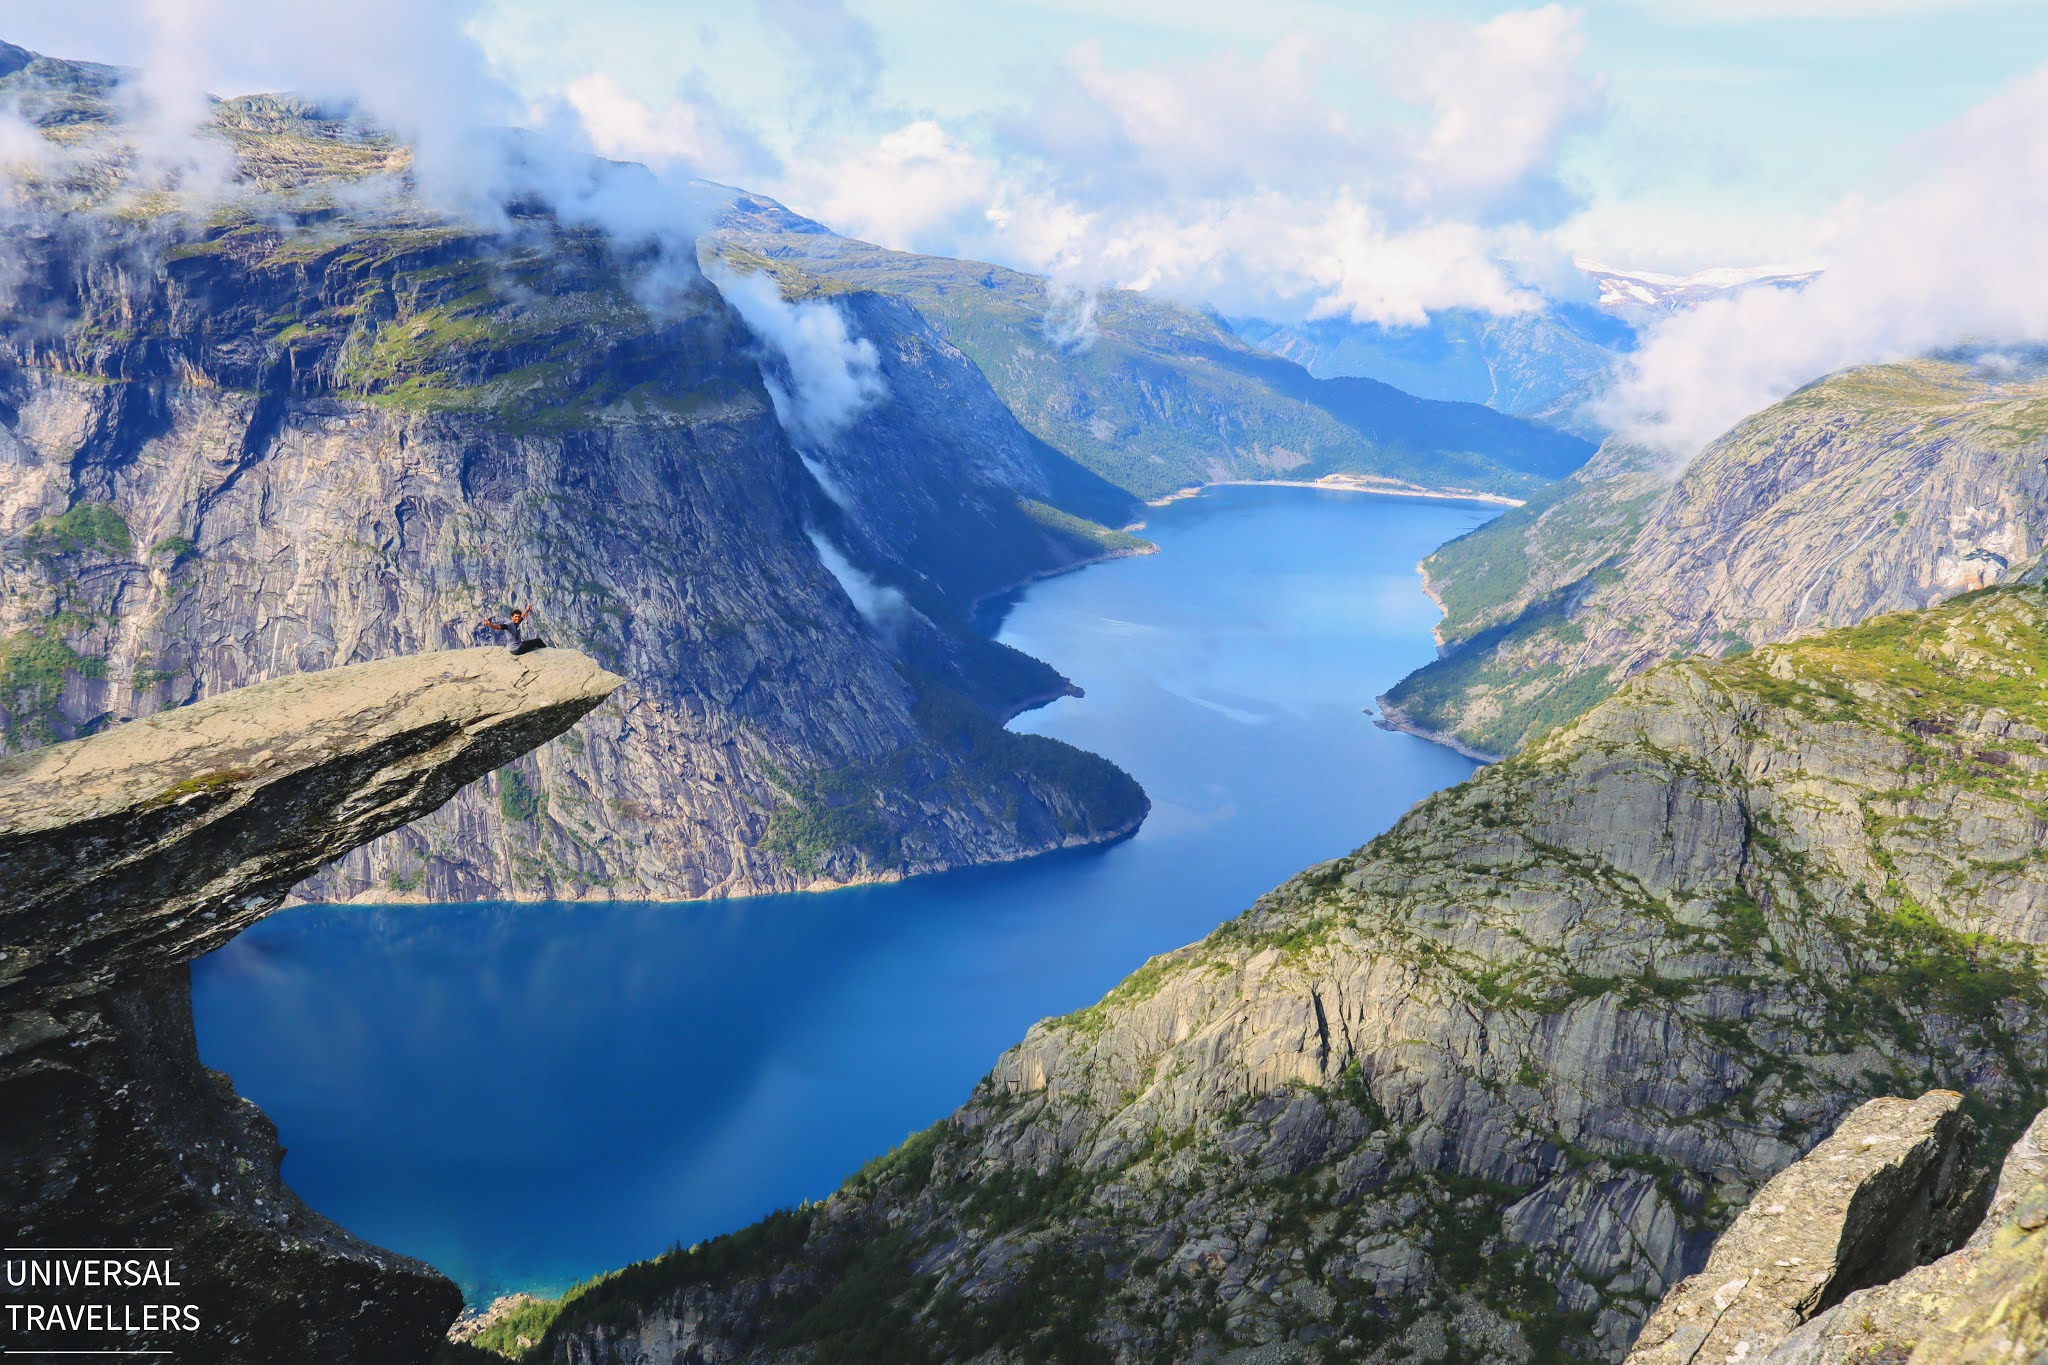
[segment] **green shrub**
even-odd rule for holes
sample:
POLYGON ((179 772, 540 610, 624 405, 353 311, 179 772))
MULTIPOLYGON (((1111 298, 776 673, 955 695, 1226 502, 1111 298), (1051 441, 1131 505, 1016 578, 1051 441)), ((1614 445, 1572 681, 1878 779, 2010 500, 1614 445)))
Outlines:
POLYGON ((500 812, 506 820, 518 823, 530 823, 538 819, 546 809, 546 794, 535 789, 519 771, 508 767, 500 770, 498 791, 500 812))
POLYGON ((107 503, 81 502, 58 517, 41 520, 33 524, 24 535, 23 546, 31 556, 45 558, 91 550, 112 557, 132 555, 134 544, 132 533, 116 508, 107 503))

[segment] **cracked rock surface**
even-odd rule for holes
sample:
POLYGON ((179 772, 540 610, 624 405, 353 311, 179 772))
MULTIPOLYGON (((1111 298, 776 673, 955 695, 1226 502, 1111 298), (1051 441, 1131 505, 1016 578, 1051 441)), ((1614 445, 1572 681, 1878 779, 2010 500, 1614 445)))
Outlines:
MULTIPOLYGON (((2048 937, 2048 593, 2002 588, 1720 662, 1686 661, 1648 673, 1578 721, 1427 801, 1359 851, 1303 872, 1201 942, 1151 960, 1095 1006, 1033 1026, 956 1113, 861 1173, 829 1201, 632 1271, 563 1305, 534 1360, 639 1365, 701 1359, 796 1360, 814 1346, 856 1360, 907 1342, 932 1359, 1303 1360, 1621 1361, 1665 1293, 1703 1268, 1717 1237, 1759 1190, 1871 1099, 1940 1089, 1967 1094, 1985 1144, 2003 1146, 2032 1118, 2048 1085, 2048 1002, 2037 955, 2048 937)), ((1965 1130, 1951 1096, 1869 1111, 1914 1139, 1855 1147, 1858 1176, 1836 1192, 1838 1236, 1800 1227, 1799 1267, 1768 1267, 1779 1332, 1962 1234, 1972 1184, 1957 1167, 1965 1130)))
MULTIPOLYGON (((460 788, 560 734, 613 693, 622 681, 575 652, 469 649, 393 659, 271 681, 73 741, 0 760, 0 1154, 0 1218, 12 1246, 163 1247, 202 1323, 197 1332, 121 1337, 123 1346, 173 1351, 180 1362, 399 1362, 424 1359, 461 1305, 455 1286, 428 1266, 368 1245, 305 1207, 281 1181, 275 1129, 197 1056, 187 964, 279 906, 292 886, 338 856, 442 805, 460 788)), ((29 1344, 50 1349, 107 1344, 48 1335, 29 1344)))

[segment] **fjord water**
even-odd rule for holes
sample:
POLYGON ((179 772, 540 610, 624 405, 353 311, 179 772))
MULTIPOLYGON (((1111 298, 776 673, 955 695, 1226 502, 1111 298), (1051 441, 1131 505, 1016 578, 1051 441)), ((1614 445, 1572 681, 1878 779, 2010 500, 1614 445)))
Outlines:
POLYGON ((300 908, 270 917, 194 967, 194 1004, 202 1055, 278 1123, 289 1184, 313 1207, 366 1239, 437 1264, 476 1302, 507 1290, 557 1291, 576 1279, 741 1226, 778 1207, 824 1196, 864 1161, 948 1113, 1033 1021, 1091 1003, 1150 955, 1197 939, 1301 867, 1355 848, 1426 794, 1464 778, 1473 764, 1428 742, 1376 729, 1362 707, 1433 652, 1416 560, 1492 514, 1479 506, 1286 488, 1227 487, 1154 510, 1148 531, 1162 553, 1106 563, 1031 585, 1000 611, 1000 638, 1055 665, 1087 690, 1014 722, 1110 756, 1144 783, 1154 810, 1137 836, 1110 848, 830 894, 673 905, 555 904, 300 908))

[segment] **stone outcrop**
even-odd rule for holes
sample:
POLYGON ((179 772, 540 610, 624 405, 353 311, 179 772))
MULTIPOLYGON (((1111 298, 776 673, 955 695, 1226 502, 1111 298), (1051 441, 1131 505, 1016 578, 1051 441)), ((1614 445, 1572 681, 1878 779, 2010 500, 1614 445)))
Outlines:
MULTIPOLYGON (((1769 1352, 1750 1357, 1760 1365, 1955 1365, 1959 1362, 2016 1362, 2037 1360, 2048 1353, 2048 1242, 2040 1234, 2048 1225, 2048 1111, 2037 1117, 2006 1155, 1986 1214, 1964 1246, 1855 1293, 1813 1318, 1769 1352)), ((1810 1211, 1804 1203, 1791 1203, 1788 1215, 1810 1211)))
POLYGON ((1611 442, 1558 502, 1531 515, 1511 515, 1437 552, 1425 568, 1447 609, 1445 656, 1391 688, 1385 700, 1415 729, 1452 735, 1485 751, 1508 753, 1532 734, 1580 713, 1631 676, 1672 657, 1743 650, 1892 611, 1918 609, 1979 588, 2018 581, 2048 542, 2048 380, 2035 365, 1989 367, 1954 358, 1845 370, 1746 419, 1677 471, 1611 442))
POLYGON ((1630 1365, 1687 1365, 1695 1360, 1762 1359, 1816 1314, 1832 1308, 1858 1289, 1886 1282, 1956 1247, 1983 1213, 1972 1161, 1975 1127, 1962 1113, 1962 1095, 1936 1090, 1915 1101, 1886 1097, 1857 1108, 1820 1146, 1768 1182, 1718 1241, 1703 1270, 1676 1285, 1650 1317, 1628 1358, 1630 1365))
MULTIPOLYGON (((956 1114, 850 1181, 831 1201, 627 1272, 560 1305, 552 1326, 526 1318, 532 1361, 646 1365, 696 1359, 794 1360, 812 1348, 850 1360, 885 1354, 1167 1362, 1256 1350, 1260 1360, 1622 1360, 1657 1300, 1704 1264, 1716 1236, 1752 1195, 1871 1097, 1941 1088, 1969 1094, 1987 1141, 2002 1143, 2032 1115, 2048 1073, 2048 1002, 2035 951, 2048 940, 2048 821, 2048 594, 2014 587, 1717 662, 1689 661, 1647 673, 1578 721, 1421 805, 1367 847, 1296 877, 1202 942, 1152 960, 1094 1007, 1034 1026, 956 1114)), ((1947 1217, 1925 1219, 1906 1241, 1932 1252, 1947 1217)), ((1830 1286, 1853 1289, 1869 1269, 1848 1256, 1830 1286)), ((1930 1175, 1930 1206, 1952 1207, 1952 1187, 1930 1175)))
POLYGON ((872 348, 874 403, 850 416, 839 441, 799 445, 778 419, 769 383, 790 391, 788 367, 698 273, 685 244, 657 261, 532 205, 494 229, 429 214, 387 178, 356 185, 342 211, 321 187, 403 168, 404 148, 302 102, 255 96, 216 105, 214 133, 233 150, 252 197, 191 218, 129 214, 103 178, 120 163, 119 109, 103 88, 117 73, 37 60, 0 76, 0 93, 51 125, 55 183, 3 225, 9 284, 0 303, 0 749, 17 751, 272 677, 474 642, 482 614, 534 600, 543 636, 592 655, 636 685, 566 743, 458 795, 440 813, 342 859, 305 891, 332 900, 687 898, 831 886, 1023 856, 1127 834, 1146 813, 1143 792, 1115 767, 1046 738, 999 735, 1000 719, 1071 689, 1052 668, 984 639, 968 622, 975 599, 1040 574, 1144 547, 1087 519, 1122 520, 1134 501, 1026 433, 970 362, 901 301, 842 289, 801 306, 839 310, 852 343, 872 348), (47 109, 21 81, 71 82, 47 109))
MULTIPOLYGON (((275 1129, 223 1076, 202 1066, 194 1042, 187 964, 281 904, 291 887, 333 859, 443 805, 459 789, 519 758, 603 703, 622 680, 570 650, 471 649, 400 658, 274 680, 0 762, 0 1218, 12 1247, 166 1247, 199 1330, 120 1337, 122 1347, 171 1350, 180 1362, 346 1362, 423 1360, 461 1305, 455 1286, 429 1267, 365 1244, 306 1208, 281 1182, 275 1129)), ((12 1335, 10 1349, 108 1347, 107 1336, 12 1335)), ((96 1291, 74 1291, 53 1301, 87 1301, 96 1291)))

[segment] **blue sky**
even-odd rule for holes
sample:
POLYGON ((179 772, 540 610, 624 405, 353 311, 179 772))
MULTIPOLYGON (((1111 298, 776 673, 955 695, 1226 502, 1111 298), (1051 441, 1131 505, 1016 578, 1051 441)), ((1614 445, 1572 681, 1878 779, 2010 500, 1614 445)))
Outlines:
POLYGON ((1792 388, 1836 368, 1961 344, 2048 340, 2048 3, 2038 0, 1591 0, 1581 5, 1315 0, 719 0, 361 0, 305 7, 266 0, 100 0, 89 7, 0 0, 0 35, 43 51, 141 66, 157 124, 203 118, 202 94, 278 89, 354 98, 413 144, 419 193, 449 205, 502 203, 473 174, 507 123, 528 125, 580 152, 646 162, 670 188, 627 206, 619 231, 690 230, 675 181, 698 175, 766 192, 842 231, 895 247, 993 260, 1044 273, 1076 297, 1110 286, 1153 290, 1239 314, 1413 326, 1448 308, 1516 314, 1589 291, 1573 260, 1679 273, 1723 265, 1820 264, 1827 273, 1802 293, 1756 290, 1658 325, 1610 392, 1613 425, 1681 453, 1792 388))
MULTIPOLYGON (((1673 269, 1825 256, 1826 214, 1844 195, 1890 183, 1901 146, 2048 60, 2048 5, 2012 0, 1850 3, 1845 0, 1604 0, 1571 8, 1584 45, 1580 71, 1605 91, 1604 105, 1558 149, 1561 178, 1587 205, 1569 248, 1628 264, 1673 269)), ((544 0, 499 0, 477 18, 487 48, 524 92, 538 96, 600 70, 652 107, 707 93, 786 161, 833 154, 835 138, 875 138, 918 118, 930 119, 975 147, 986 146, 988 122, 1029 106, 1048 78, 1081 44, 1098 44, 1105 67, 1126 73, 1233 51, 1253 56, 1297 32, 1342 55, 1318 74, 1317 96, 1361 123, 1388 113, 1387 81, 1374 64, 1398 57, 1419 18, 1481 23, 1510 7, 1462 0, 1433 4, 1273 0, 1257 5, 1171 0, 980 0, 973 4, 849 0, 846 28, 816 22, 829 5, 732 3, 715 8, 634 0, 593 0, 570 8, 544 0), (843 83, 817 80, 819 47, 872 80, 872 98, 845 98, 843 83)), ((956 241, 902 242, 942 249, 956 241)))

